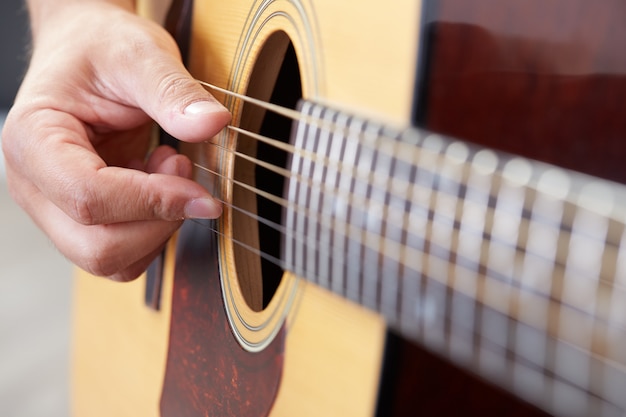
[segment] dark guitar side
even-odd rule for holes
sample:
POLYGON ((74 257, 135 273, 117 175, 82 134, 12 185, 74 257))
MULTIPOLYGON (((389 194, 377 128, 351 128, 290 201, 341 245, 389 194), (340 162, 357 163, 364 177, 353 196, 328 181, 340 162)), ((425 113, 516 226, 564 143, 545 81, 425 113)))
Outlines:
POLYGON ((623 163, 626 152, 626 26, 626 5, 621 0, 555 0, 548 2, 537 0, 518 0, 502 2, 495 0, 439 0, 430 2, 430 18, 426 25, 429 37, 420 99, 416 108, 418 123, 425 128, 468 140, 482 145, 620 182, 626 182, 626 170, 623 163))
MULTIPOLYGON (((422 56, 414 115, 416 124, 427 129, 465 139, 478 144, 543 161, 620 182, 626 183, 626 52, 626 3, 619 0, 556 0, 547 2, 540 0, 429 0, 424 26, 427 38, 422 56)), ((391 334, 388 344, 386 365, 379 406, 379 416, 439 415, 524 416, 545 414, 529 405, 391 334)))

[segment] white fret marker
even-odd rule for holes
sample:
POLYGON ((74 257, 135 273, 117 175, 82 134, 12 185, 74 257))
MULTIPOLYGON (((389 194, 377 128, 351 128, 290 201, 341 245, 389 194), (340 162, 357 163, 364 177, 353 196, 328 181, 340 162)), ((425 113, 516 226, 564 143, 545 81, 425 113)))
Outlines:
POLYGON ((557 199, 564 199, 569 193, 571 182, 569 176, 563 171, 559 169, 549 169, 542 174, 537 185, 537 189, 541 192, 557 199))
POLYGON ((602 183, 596 182, 585 185, 579 196, 579 205, 602 216, 610 216, 614 208, 615 203, 614 200, 614 193, 611 187, 602 183))
POLYGON ((468 146, 461 142, 453 142, 447 147, 446 154, 450 159, 453 163, 460 164, 464 163, 468 158, 469 154, 469 150, 468 146))
POLYGON ((429 134, 424 140, 423 145, 423 149, 426 150, 437 153, 441 152, 444 145, 444 141, 442 137, 436 134, 429 134))
POLYGON ((497 167, 498 163, 498 157, 493 151, 489 150, 481 150, 474 155, 473 162, 473 166, 476 171, 480 174, 486 176, 492 175, 495 171, 497 167))
POLYGON ((514 185, 520 186, 524 186, 528 184, 532 175, 532 166, 527 160, 520 158, 514 158, 507 163, 504 168, 503 173, 503 177, 514 185))

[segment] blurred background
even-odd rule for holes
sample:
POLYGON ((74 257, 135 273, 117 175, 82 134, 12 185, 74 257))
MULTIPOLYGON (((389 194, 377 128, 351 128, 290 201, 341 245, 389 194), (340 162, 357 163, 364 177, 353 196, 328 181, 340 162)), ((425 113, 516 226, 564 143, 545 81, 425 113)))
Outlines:
MULTIPOLYGON (((38 230, 8 195, 4 165, 4 158, 0 156, 0 417, 69 417, 69 374, 71 302, 71 283, 72 267, 55 249, 45 236, 38 230)), ((4 123, 5 115, 12 103, 27 63, 28 27, 24 0, 0 0, 0 128, 4 123)))

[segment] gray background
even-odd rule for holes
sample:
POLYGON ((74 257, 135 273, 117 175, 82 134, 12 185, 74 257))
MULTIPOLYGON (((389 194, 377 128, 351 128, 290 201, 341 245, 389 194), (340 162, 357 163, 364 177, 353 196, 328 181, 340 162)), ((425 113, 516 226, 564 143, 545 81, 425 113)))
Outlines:
POLYGON ((28 41, 27 12, 22 0, 2 0, 0 3, 0 31, 1 53, 0 58, 2 63, 0 67, 0 107, 5 109, 11 105, 24 71, 27 62, 28 54, 27 49, 28 41))
MULTIPOLYGON (((9 197, 7 190, 3 158, 0 153, 0 417, 69 417, 69 351, 71 308, 71 266, 9 197)), ((26 66, 28 38, 27 14, 22 0, 0 0, 0 127, 13 100, 26 66)))

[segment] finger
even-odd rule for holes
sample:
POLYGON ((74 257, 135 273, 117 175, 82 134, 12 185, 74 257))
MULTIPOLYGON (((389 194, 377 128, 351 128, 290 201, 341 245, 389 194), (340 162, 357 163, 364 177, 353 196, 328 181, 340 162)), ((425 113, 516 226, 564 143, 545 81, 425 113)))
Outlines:
POLYGON ((157 255, 165 243, 183 222, 149 221, 121 223, 109 225, 85 226, 75 222, 53 204, 45 199, 41 193, 33 193, 31 197, 35 210, 29 210, 30 215, 42 230, 46 233, 61 252, 77 266, 94 275, 108 277, 120 281, 127 281, 135 278, 142 273, 149 264, 157 255))
POLYGON ((145 220, 161 220, 172 221, 187 218, 215 218, 221 214, 221 207, 203 187, 187 178, 191 175, 191 162, 183 155, 173 155, 173 149, 159 148, 147 163, 150 173, 118 167, 108 167, 85 139, 84 126, 67 114, 46 110, 33 115, 22 137, 29 138, 45 138, 45 140, 13 140, 7 150, 7 165, 15 168, 16 174, 29 179, 49 200, 53 202, 75 221, 85 225, 104 224, 145 220), (24 159, 19 155, 30 155, 24 159))
POLYGON ((127 282, 132 281, 137 278, 145 272, 149 267, 152 262, 162 253, 167 242, 164 243, 148 255, 122 270, 121 270, 114 274, 106 277, 114 281, 121 282, 127 282))
POLYGON ((186 157, 177 153, 173 148, 164 145, 156 148, 150 155, 146 164, 145 171, 149 173, 160 173, 172 175, 175 175, 186 178, 191 178, 192 174, 192 165, 190 160, 186 157))
POLYGON ((191 180, 177 175, 190 175, 190 163, 187 158, 181 155, 174 155, 166 159, 157 167, 155 174, 115 167, 105 167, 93 169, 87 164, 72 162, 80 158, 73 158, 70 152, 60 162, 60 167, 75 163, 61 174, 66 178, 59 184, 53 184, 54 180, 50 180, 43 188, 62 209, 77 222, 87 225, 104 224, 146 220, 160 220, 173 221, 185 218, 215 218, 221 215, 221 206, 203 187, 191 180))
MULTIPOLYGON (((79 237, 71 249, 64 243, 60 243, 60 251, 70 251, 71 260, 77 265, 91 274, 125 282, 135 279, 143 272, 162 250, 167 241, 183 222, 145 221, 147 222, 133 222, 110 225, 94 226, 102 230, 84 230, 75 235, 79 237), (75 251, 76 244, 83 244, 82 250, 75 251)), ((88 227, 80 225, 80 228, 88 227)))
MULTIPOLYGON (((198 142, 208 140, 220 131, 229 121, 231 116, 227 109, 191 76, 182 63, 177 48, 169 35, 160 26, 151 38, 137 37, 133 43, 128 45, 129 51, 122 52, 122 58, 125 62, 125 71, 120 72, 118 68, 110 69, 112 74, 120 74, 116 84, 121 88, 116 94, 127 99, 130 104, 142 109, 170 134, 180 140, 192 142, 198 142)), ((109 60, 104 65, 110 65, 120 59, 109 60)))
POLYGON ((27 92, 34 97, 54 95, 54 107, 73 113, 82 120, 96 126, 120 128, 134 128, 145 113, 156 121, 171 135, 181 140, 193 142, 204 141, 214 136, 230 119, 230 113, 189 74, 182 63, 178 49, 172 37, 160 26, 153 22, 102 3, 72 9, 72 19, 68 21, 67 29, 52 31, 45 36, 39 37, 26 78, 27 92), (91 22, 90 30, 104 36, 75 36, 85 29, 86 21, 91 22), (65 58, 60 62, 50 61, 50 47, 65 58), (108 14, 110 18, 95 17, 94 8, 101 8, 100 15, 108 14), (50 79, 58 80, 51 89, 50 79), (76 42, 69 43, 64 41, 73 37, 76 42), (62 95, 66 100, 57 100, 62 95))

